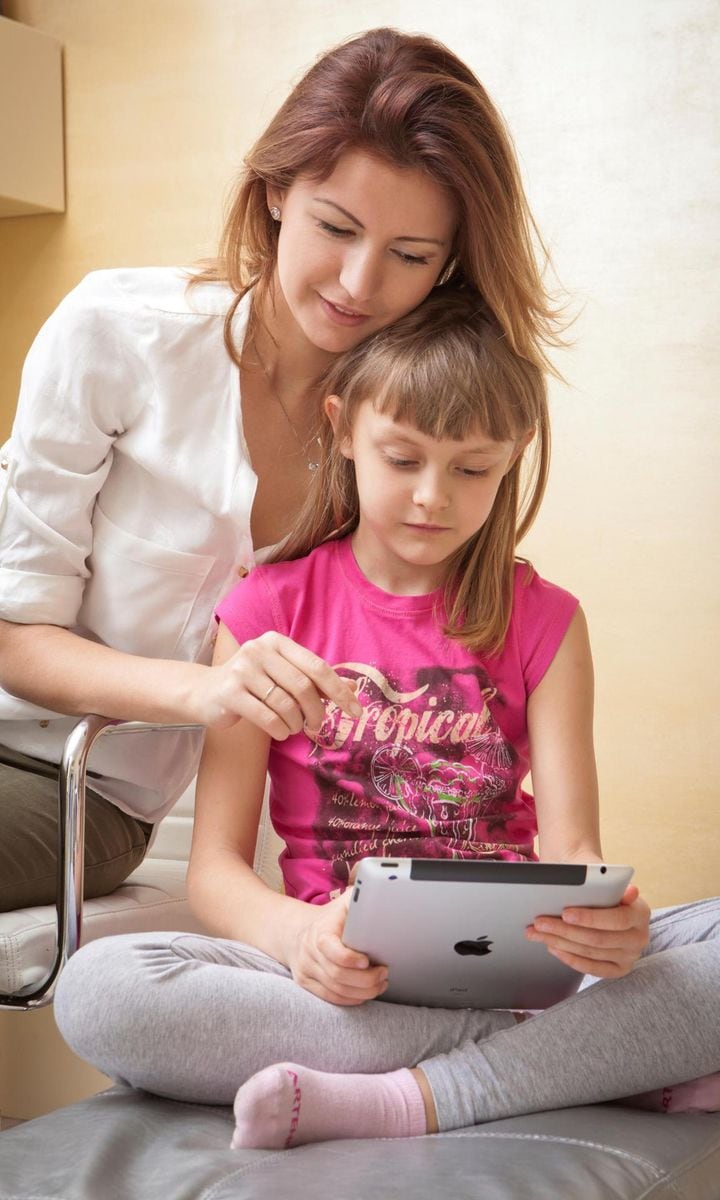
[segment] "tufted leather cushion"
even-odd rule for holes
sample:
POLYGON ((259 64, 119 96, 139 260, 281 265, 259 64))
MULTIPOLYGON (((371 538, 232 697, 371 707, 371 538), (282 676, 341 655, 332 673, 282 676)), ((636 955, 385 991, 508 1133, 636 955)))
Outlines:
POLYGON ((117 1087, 101 1095, 0 1135, 0 1195, 3 1200, 166 1200, 322 1200, 411 1198, 415 1200, 579 1200, 715 1200, 720 1196, 720 1115, 652 1115, 614 1105, 568 1109, 505 1120, 454 1132, 410 1139, 328 1142, 285 1151, 233 1151, 228 1148, 232 1130, 232 1110, 178 1103, 117 1087))

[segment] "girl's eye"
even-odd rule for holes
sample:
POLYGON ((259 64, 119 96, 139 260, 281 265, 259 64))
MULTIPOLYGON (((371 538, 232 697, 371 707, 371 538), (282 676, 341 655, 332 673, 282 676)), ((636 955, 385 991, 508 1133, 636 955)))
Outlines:
POLYGON ((428 258, 424 256, 419 256, 411 255, 399 250, 394 250, 395 254, 399 257, 402 262, 411 265, 428 265, 428 258))
POLYGON ((345 238, 352 235, 354 231, 350 229, 337 227, 323 220, 319 220, 317 223, 323 231, 334 237, 345 238))
POLYGON ((486 477, 489 473, 488 468, 480 469, 462 468, 461 473, 467 477, 476 478, 481 478, 486 477))
POLYGON ((406 468, 413 467, 417 465, 415 460, 411 460, 387 455, 385 457, 389 465, 399 468, 406 468))

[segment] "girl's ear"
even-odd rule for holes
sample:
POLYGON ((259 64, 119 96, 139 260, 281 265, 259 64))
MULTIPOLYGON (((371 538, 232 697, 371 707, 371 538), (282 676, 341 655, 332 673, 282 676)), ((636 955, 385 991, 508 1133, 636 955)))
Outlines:
POLYGON ((338 442, 338 438, 343 412, 343 402, 342 398, 336 395, 331 395, 325 398, 323 408, 331 424, 340 451, 347 459, 352 459, 352 440, 349 434, 345 434, 338 442))

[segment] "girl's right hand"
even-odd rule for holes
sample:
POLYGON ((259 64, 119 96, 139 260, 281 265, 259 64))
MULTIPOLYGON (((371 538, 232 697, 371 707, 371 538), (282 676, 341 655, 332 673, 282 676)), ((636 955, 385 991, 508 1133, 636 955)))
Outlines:
POLYGON ((318 731, 324 719, 323 697, 333 702, 349 716, 360 717, 362 709, 349 682, 343 679, 319 656, 278 632, 270 631, 239 646, 227 628, 220 624, 212 667, 206 669, 193 687, 190 699, 193 719, 206 726, 228 728, 244 717, 278 741, 305 728, 318 731))
POLYGON ((333 1004, 344 1006, 356 1006, 376 998, 385 991, 387 984, 387 968, 383 966, 370 966, 367 956, 345 946, 341 939, 346 915, 353 890, 351 885, 342 895, 320 907, 307 906, 312 910, 305 926, 296 937, 287 957, 287 962, 295 982, 316 996, 333 1004))

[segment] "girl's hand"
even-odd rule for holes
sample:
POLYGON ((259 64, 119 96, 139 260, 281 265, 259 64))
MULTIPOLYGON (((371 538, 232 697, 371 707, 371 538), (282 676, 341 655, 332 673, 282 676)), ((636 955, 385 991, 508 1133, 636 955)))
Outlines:
POLYGON ((577 971, 602 978, 618 978, 627 974, 632 968, 649 941, 649 905, 641 898, 637 886, 629 885, 619 906, 612 908, 566 908, 560 918, 547 916, 538 917, 525 933, 529 940, 544 942, 549 952, 577 971))
POLYGON ((282 634, 275 632, 268 632, 239 646, 225 626, 220 624, 212 668, 206 668, 194 687, 189 701, 196 720, 203 725, 227 729, 244 717, 278 741, 302 730, 304 723, 310 731, 319 729, 324 718, 323 696, 332 701, 349 716, 360 717, 362 709, 348 681, 343 679, 320 657, 282 634))
POLYGON ((380 995, 386 989, 387 969, 383 966, 370 966, 367 956, 345 946, 341 940, 346 915, 353 890, 351 885, 344 894, 318 908, 313 910, 305 927, 295 941, 287 960, 295 982, 318 997, 336 1005, 357 1006, 380 995))

